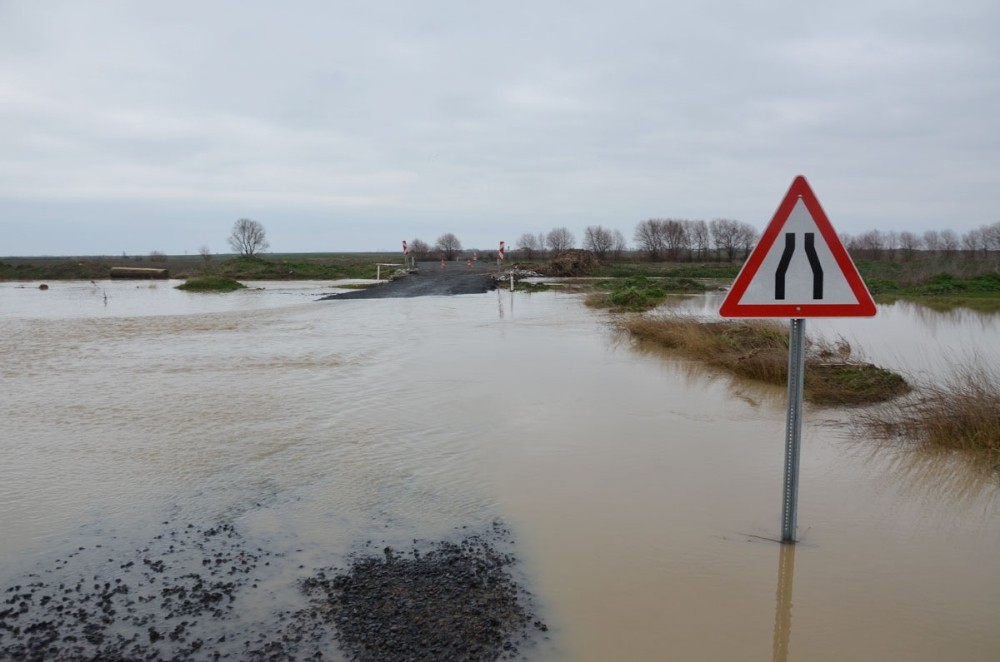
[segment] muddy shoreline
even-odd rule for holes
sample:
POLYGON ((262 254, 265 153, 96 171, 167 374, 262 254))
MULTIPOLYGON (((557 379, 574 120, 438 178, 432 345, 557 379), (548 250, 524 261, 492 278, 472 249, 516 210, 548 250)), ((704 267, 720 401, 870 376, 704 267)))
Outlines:
POLYGON ((107 546, 80 547, 28 574, 0 592, 0 660, 58 661, 81 660, 243 660, 266 661, 340 659, 389 662, 422 659, 481 661, 516 658, 546 634, 547 626, 535 616, 532 596, 511 574, 518 560, 505 549, 512 544, 509 531, 497 523, 487 530, 437 542, 417 541, 406 551, 365 540, 342 565, 308 569, 300 564, 292 574, 300 600, 295 606, 267 606, 266 584, 298 563, 294 555, 253 546, 229 523, 202 529, 191 524, 178 527, 166 522, 164 532, 143 546, 127 552, 114 552, 107 546))

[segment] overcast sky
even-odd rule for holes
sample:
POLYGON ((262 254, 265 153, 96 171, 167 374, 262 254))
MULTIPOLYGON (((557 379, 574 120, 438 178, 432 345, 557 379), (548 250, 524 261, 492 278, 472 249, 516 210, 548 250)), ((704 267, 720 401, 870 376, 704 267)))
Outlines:
POLYGON ((631 243, 636 223, 647 218, 737 219, 763 230, 797 173, 805 175, 838 232, 969 229, 1000 221, 1000 3, 996 0, 788 0, 444 1, 104 1, 0 0, 0 255, 73 255, 229 252, 226 239, 236 218, 249 217, 265 225, 272 252, 397 250, 402 239, 432 242, 453 231, 466 247, 493 248, 497 242, 566 225, 580 240, 588 224, 620 230, 631 243))

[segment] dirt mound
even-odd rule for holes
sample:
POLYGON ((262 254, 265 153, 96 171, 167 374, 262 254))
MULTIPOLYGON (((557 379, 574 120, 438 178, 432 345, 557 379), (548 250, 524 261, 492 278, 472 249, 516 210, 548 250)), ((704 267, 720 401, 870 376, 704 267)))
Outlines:
POLYGON ((590 275, 600 266, 600 262, 591 251, 580 249, 569 249, 558 254, 546 265, 539 270, 543 275, 561 277, 577 277, 590 275))

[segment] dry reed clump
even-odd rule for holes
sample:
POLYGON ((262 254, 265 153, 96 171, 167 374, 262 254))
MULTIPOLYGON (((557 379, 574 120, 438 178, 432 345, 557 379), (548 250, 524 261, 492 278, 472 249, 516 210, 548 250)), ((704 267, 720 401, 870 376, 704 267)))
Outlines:
POLYGON ((677 316, 673 317, 632 317, 621 321, 622 326, 635 339, 679 351, 688 356, 739 375, 772 383, 780 383, 786 379, 788 342, 787 334, 776 323, 755 321, 742 323, 718 322, 703 322, 696 319, 677 316))
POLYGON ((1000 462, 1000 375, 995 368, 970 363, 956 366, 941 385, 922 387, 916 397, 903 402, 891 403, 863 414, 858 422, 865 428, 880 437, 905 439, 925 443, 933 447, 970 452, 992 463, 1000 462))
MULTIPOLYGON (((739 376, 778 385, 787 383, 788 369, 788 330, 779 323, 761 320, 708 322, 682 316, 636 317, 620 320, 621 327, 635 339, 677 351, 697 360, 739 376)), ((804 398, 812 403, 833 405, 860 404, 884 401, 908 392, 910 388, 901 376, 868 363, 850 360, 850 346, 842 339, 834 343, 809 343, 806 355, 804 398)))

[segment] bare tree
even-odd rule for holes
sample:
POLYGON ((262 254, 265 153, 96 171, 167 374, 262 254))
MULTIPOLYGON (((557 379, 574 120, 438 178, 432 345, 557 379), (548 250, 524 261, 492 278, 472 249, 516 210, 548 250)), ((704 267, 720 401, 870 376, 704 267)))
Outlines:
POLYGON ((992 224, 984 226, 981 228, 984 238, 984 242, 986 246, 986 252, 991 250, 995 251, 1000 250, 1000 221, 992 224))
POLYGON ((423 260, 427 259, 430 252, 430 248, 427 243, 415 237, 408 246, 410 254, 417 260, 423 260))
POLYGON ((210 248, 206 245, 200 246, 199 253, 204 261, 206 266, 209 264, 212 259, 212 254, 210 248))
POLYGON ((880 259, 885 248, 885 239, 883 234, 877 230, 872 230, 858 236, 855 239, 859 256, 868 259, 876 260, 880 259))
POLYGON ((261 253, 269 247, 263 225, 257 221, 245 218, 241 218, 235 222, 231 233, 228 239, 228 243, 236 253, 248 257, 252 257, 261 253))
POLYGON ((565 227, 560 227, 552 230, 546 235, 546 244, 553 253, 556 253, 573 248, 576 240, 572 233, 565 227))
POLYGON ((620 260, 627 249, 627 244, 623 234, 618 229, 612 230, 612 248, 611 250, 613 259, 620 260))
POLYGON ((689 233, 692 249, 696 252, 700 259, 704 259, 710 245, 709 232, 707 223, 703 220, 695 220, 690 223, 689 233))
POLYGON ((840 236, 842 245, 843 245, 853 259, 860 259, 860 242, 857 236, 851 235, 843 232, 840 236))
POLYGON ((444 260, 453 260, 462 249, 461 243, 457 237, 452 233, 447 233, 440 236, 437 240, 435 247, 443 256, 444 260))
POLYGON ((613 247, 614 243, 614 238, 612 232, 598 225, 599 226, 588 226, 585 231, 584 241, 583 246, 588 250, 592 251, 599 260, 604 260, 613 247))
POLYGON ((962 235, 962 243, 963 249, 967 251, 969 258, 974 258, 977 251, 982 246, 985 254, 986 249, 984 236, 981 229, 973 229, 962 235))
POLYGON ((752 248, 757 241, 759 236, 756 230, 753 226, 746 223, 739 223, 739 228, 737 238, 738 243, 742 247, 744 257, 748 256, 752 248))
POLYGON ((533 260, 543 248, 543 244, 539 240, 541 236, 531 233, 524 233, 517 241, 516 246, 526 260, 533 260))
POLYGON ((645 251, 652 262, 659 258, 665 247, 664 230, 664 221, 660 219, 648 219, 638 223, 635 230, 634 239, 639 249, 645 251))
POLYGON ((908 231, 904 231, 899 234, 899 244, 902 254, 903 259, 907 261, 911 260, 917 251, 921 249, 923 245, 921 238, 915 233, 908 231))
POLYGON ((900 247, 900 240, 899 233, 893 230, 889 230, 883 234, 885 239, 886 249, 889 254, 890 261, 894 260, 896 253, 900 247))
POLYGON ((686 247, 688 230, 686 221, 674 219, 667 219, 662 222, 662 229, 664 245, 667 252, 668 259, 675 260, 679 259, 680 251, 686 247))
POLYGON ((731 219, 714 219, 709 224, 709 230, 711 234, 713 243, 716 249, 718 258, 724 253, 728 262, 734 261, 738 249, 742 246, 743 240, 742 230, 739 222, 731 219))
POLYGON ((954 230, 947 229, 940 232, 941 244, 941 248, 945 255, 949 256, 953 254, 957 251, 960 244, 960 240, 954 230))
POLYGON ((941 249, 941 240, 940 233, 935 230, 926 230, 922 236, 922 240, 924 248, 931 253, 936 255, 941 249))

